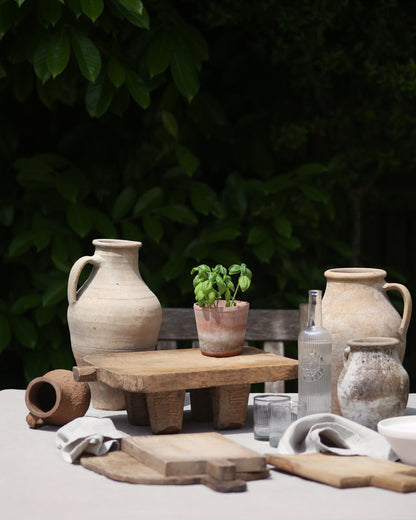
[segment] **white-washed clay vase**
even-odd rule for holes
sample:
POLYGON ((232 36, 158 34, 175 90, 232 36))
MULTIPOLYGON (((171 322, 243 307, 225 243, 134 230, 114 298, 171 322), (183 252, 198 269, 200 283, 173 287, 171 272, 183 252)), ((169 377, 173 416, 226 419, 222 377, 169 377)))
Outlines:
POLYGON ((376 430, 378 422, 384 419, 403 415, 406 408, 409 392, 409 378, 407 373, 400 362, 398 354, 399 341, 395 338, 377 337, 370 337, 348 341, 348 346, 345 350, 344 365, 338 380, 338 398, 341 412, 343 416, 364 426, 376 430))
POLYGON ((399 361, 403 361, 406 345, 406 334, 408 329, 412 311, 412 301, 410 293, 404 285, 397 283, 386 283, 385 279, 387 272, 381 269, 356 267, 358 268, 341 268, 326 270, 325 275, 327 281, 322 303, 323 326, 330 332, 332 340, 332 413, 341 414, 337 395, 337 384, 340 373, 343 368, 344 351, 348 341, 355 338, 376 337, 393 337, 399 341, 398 350, 399 361), (402 316, 398 313, 389 300, 387 293, 395 289, 401 294, 404 303, 402 316))
MULTIPOLYGON (((92 242, 95 247, 94 255, 82 257, 76 261, 71 270, 68 282, 68 310, 67 315, 73 353, 78 366, 86 365, 82 358, 90 354, 101 354, 153 350, 156 346, 162 319, 162 310, 158 299, 145 283, 140 275, 138 262, 140 242, 124 240, 106 239, 97 239, 92 242), (78 281, 82 270, 88 264, 92 264, 92 270, 86 282, 77 290, 78 281)), ((101 382, 90 382, 92 404, 95 408, 109 410, 121 410, 125 408, 124 394, 121 390, 113 389, 101 382)))
POLYGON ((235 301, 236 305, 231 307, 225 307, 225 300, 220 300, 216 306, 210 307, 200 307, 196 302, 194 305, 194 311, 198 335, 199 345, 202 354, 207 356, 216 357, 229 357, 241 354, 243 348, 248 316, 249 306, 249 302, 239 301, 235 301))
POLYGON ((25 400, 29 413, 26 418, 28 425, 32 428, 37 428, 46 424, 60 426, 84 415, 88 409, 90 404, 90 390, 87 383, 75 382, 72 371, 63 369, 55 369, 45 374, 44 376, 33 379, 28 385, 25 394, 25 400))

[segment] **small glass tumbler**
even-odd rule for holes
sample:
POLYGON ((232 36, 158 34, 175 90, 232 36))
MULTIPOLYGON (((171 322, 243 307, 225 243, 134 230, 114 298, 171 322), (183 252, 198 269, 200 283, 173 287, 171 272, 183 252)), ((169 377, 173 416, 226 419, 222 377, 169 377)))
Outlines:
POLYGON ((269 434, 269 442, 271 447, 277 447, 283 435, 289 426, 298 419, 306 415, 306 403, 300 403, 296 401, 289 400, 281 403, 270 403, 269 434))
POLYGON ((269 441, 269 429, 270 407, 272 403, 290 402, 290 396, 278 394, 266 394, 262 395, 254 396, 254 438, 257 440, 262 440, 269 441))

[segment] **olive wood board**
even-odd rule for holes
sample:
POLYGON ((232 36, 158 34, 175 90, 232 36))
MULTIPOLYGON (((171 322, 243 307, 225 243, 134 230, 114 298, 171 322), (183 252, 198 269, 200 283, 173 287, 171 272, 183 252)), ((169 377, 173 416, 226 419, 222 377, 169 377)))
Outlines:
POLYGON ((139 484, 176 485, 203 484, 214 490, 222 492, 239 492, 247 490, 246 481, 267 478, 269 474, 265 457, 215 432, 190 434, 177 434, 165 436, 148 436, 126 437, 121 440, 121 451, 111 452, 101 457, 89 456, 82 456, 80 461, 82 466, 114 480, 139 484))
POLYGON ((267 454, 266 459, 269 464, 277 469, 338 488, 349 488, 370 486, 405 493, 416 491, 416 467, 396 462, 381 460, 365 456, 343 456, 320 453, 314 454, 284 455, 267 454))
POLYGON ((199 348, 181 349, 173 350, 94 354, 85 356, 83 360, 86 366, 77 366, 73 368, 74 376, 77 381, 100 381, 112 387, 126 391, 147 393, 212 387, 217 386, 293 379, 297 378, 298 370, 298 360, 265 352, 260 349, 245 346, 240 355, 236 356, 219 358, 202 355, 199 348))

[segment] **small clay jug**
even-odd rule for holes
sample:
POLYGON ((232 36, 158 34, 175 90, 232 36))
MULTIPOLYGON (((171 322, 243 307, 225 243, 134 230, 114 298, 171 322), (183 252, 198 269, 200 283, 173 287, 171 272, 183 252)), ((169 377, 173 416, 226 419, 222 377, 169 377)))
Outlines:
POLYGON ((326 270, 325 275, 327 282, 325 291, 322 301, 322 313, 323 325, 331 334, 332 344, 332 413, 340 414, 337 392, 337 384, 340 373, 343 368, 343 359, 344 351, 347 346, 347 341, 353 338, 376 337, 393 337, 399 341, 398 350, 399 360, 403 361, 406 345, 406 335, 411 317, 412 307, 411 295, 406 287, 402 283, 385 283, 386 271, 380 269, 356 267, 358 268, 341 268, 326 270), (396 290, 401 294, 404 304, 402 318, 391 303, 387 294, 390 290, 396 290))
POLYGON ((225 300, 221 300, 211 307, 200 307, 196 302, 194 305, 194 312, 200 349, 203 355, 213 357, 231 357, 241 354, 244 344, 249 308, 249 303, 244 301, 235 301, 235 306, 227 307, 225 300))
MULTIPOLYGON (((162 310, 159 301, 153 292, 147 287, 140 274, 138 263, 139 250, 142 244, 135 241, 108 239, 97 239, 92 242, 95 247, 94 256, 84 256, 77 260, 70 271, 68 283, 68 309, 67 316, 73 354, 78 366, 85 366, 84 358, 89 354, 106 354, 150 350, 155 349, 157 343, 162 317, 162 310), (81 272, 89 263, 93 266, 89 277, 80 289, 76 289, 81 272)), ((124 393, 101 382, 90 382, 92 403, 95 408, 109 410, 121 410, 125 408, 124 393)))
POLYGON ((75 382, 72 371, 61 369, 56 369, 32 380, 27 387, 25 395, 25 399, 26 405, 30 413, 26 416, 26 421, 31 428, 37 428, 46 424, 61 426, 75 419, 84 415, 88 409, 90 402, 90 391, 87 383, 75 382))
POLYGON ((404 415, 409 393, 409 376, 401 364, 398 355, 399 342, 396 338, 380 337, 369 337, 361 339, 350 340, 344 354, 344 367, 340 374, 337 387, 340 409, 343 416, 358 423, 375 430, 379 421, 386 418, 404 415))

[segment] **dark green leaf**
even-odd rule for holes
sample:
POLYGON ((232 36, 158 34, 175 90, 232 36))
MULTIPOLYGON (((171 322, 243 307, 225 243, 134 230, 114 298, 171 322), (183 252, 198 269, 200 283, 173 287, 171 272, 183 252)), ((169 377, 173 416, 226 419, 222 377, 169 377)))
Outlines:
POLYGON ((147 53, 147 64, 150 77, 153 77, 164 72, 169 66, 170 61, 171 57, 171 50, 172 46, 171 42, 168 37, 162 34, 157 36, 150 44, 147 53))
POLYGON ((190 191, 191 201, 193 206, 195 210, 205 215, 212 213, 218 217, 223 214, 221 205, 213 189, 207 184, 200 182, 193 182, 190 187, 190 191))
POLYGON ((70 56, 70 40, 65 26, 62 26, 54 32, 49 42, 47 54, 47 66, 53 78, 54 78, 63 72, 67 66, 70 56))
POLYGON ((145 216, 142 220, 143 229, 148 237, 149 237, 158 244, 163 236, 163 227, 159 220, 155 217, 151 216, 145 216))
POLYGON ((278 233, 282 236, 286 238, 290 238, 292 234, 292 225, 289 219, 283 216, 277 216, 273 221, 274 228, 275 228, 278 233))
POLYGON ((41 302, 41 296, 36 293, 30 293, 21 297, 12 304, 11 309, 12 314, 20 314, 24 312, 29 309, 32 309, 38 306, 41 302))
POLYGON ((10 257, 17 257, 22 255, 30 249, 33 245, 33 238, 31 230, 26 230, 16 235, 12 240, 9 246, 8 253, 10 257))
POLYGON ((231 241, 241 235, 240 230, 236 228, 229 225, 225 225, 216 229, 205 227, 200 234, 199 238, 202 243, 214 243, 224 241, 231 241))
POLYGON ((292 176, 289 174, 281 174, 283 175, 278 175, 272 178, 265 182, 264 186, 264 190, 266 194, 272 194, 281 192, 285 190, 293 184, 292 176))
POLYGON ((101 235, 107 238, 117 238, 117 231, 114 225, 107 215, 98 210, 93 210, 92 212, 93 224, 94 228, 98 230, 101 235))
POLYGON ((140 107, 144 109, 148 108, 150 104, 150 94, 148 88, 144 82, 134 71, 128 70, 126 73, 126 84, 129 91, 133 98, 140 107))
POLYGON ((169 134, 175 138, 175 140, 178 136, 178 125, 175 116, 170 112, 163 110, 162 113, 162 121, 163 125, 169 134))
POLYGON ((0 353, 4 350, 6 349, 10 342, 12 337, 12 333, 11 328, 8 321, 6 317, 2 315, 0 315, 0 353))
POLYGON ((61 17, 63 12, 62 5, 55 0, 37 0, 38 15, 42 24, 46 27, 50 25, 55 26, 58 21, 61 17))
POLYGON ((111 83, 107 81, 103 74, 95 83, 90 83, 87 88, 86 93, 85 100, 87 111, 92 118, 100 118, 108 109, 112 100, 114 92, 114 88, 111 83))
POLYGON ((115 201, 113 209, 112 214, 114 221, 119 221, 130 212, 134 205, 137 200, 137 195, 136 190, 132 187, 127 187, 119 194, 115 201))
POLYGON ((50 306, 46 307, 40 306, 35 311, 35 319, 38 326, 41 327, 51 322, 55 316, 56 314, 56 309, 54 306, 50 306))
POLYGON ((51 77, 48 67, 47 60, 47 56, 49 45, 49 41, 45 39, 39 42, 35 49, 33 59, 33 64, 36 75, 40 79, 43 84, 51 77))
POLYGON ((135 217, 140 215, 148 211, 157 207, 162 203, 164 195, 163 194, 163 190, 159 187, 154 187, 143 193, 139 198, 135 206, 134 207, 133 214, 135 217))
POLYGON ((132 1, 132 2, 121 0, 112 0, 112 4, 116 12, 120 15, 128 20, 132 24, 140 28, 149 29, 149 19, 148 14, 145 8, 137 9, 139 3, 132 1))
POLYGON ((76 18, 78 18, 82 15, 82 11, 81 4, 80 0, 65 0, 66 3, 71 10, 74 14, 76 18))
POLYGON ((318 202, 321 202, 325 204, 329 203, 330 199, 330 198, 329 194, 325 191, 315 186, 307 185, 300 185, 300 189, 301 189, 305 196, 311 200, 318 202))
POLYGON ((62 301, 66 300, 67 288, 67 279, 65 278, 57 281, 51 284, 46 290, 43 296, 42 303, 44 307, 55 305, 62 301))
POLYGON ((181 168, 188 176, 192 176, 195 173, 199 166, 199 160, 186 146, 182 145, 178 145, 176 149, 176 154, 179 164, 181 168))
POLYGON ((90 232, 92 227, 92 223, 91 210, 81 205, 69 205, 67 209, 67 219, 70 226, 79 236, 84 237, 90 232))
POLYGON ((101 69, 101 56, 97 48, 90 38, 89 38, 83 33, 74 29, 71 33, 71 45, 77 60, 81 72, 85 78, 91 82, 95 81, 101 69))
POLYGON ((131 11, 136 13, 140 15, 143 13, 143 5, 141 1, 142 0, 118 0, 118 2, 131 11))
POLYGON ((114 86, 118 89, 125 81, 125 72, 124 68, 118 60, 113 56, 109 60, 107 66, 107 73, 108 77, 114 86))
POLYGON ((189 225, 195 225, 198 221, 194 213, 190 209, 185 206, 178 204, 171 204, 160 209, 160 213, 171 220, 175 222, 183 223, 189 225))
POLYGON ((319 163, 310 163, 303 165, 295 170, 296 175, 305 176, 321 174, 327 172, 328 168, 324 165, 319 163))
POLYGON ((227 189, 227 197, 232 208, 236 211, 238 215, 242 216, 246 213, 247 209, 247 198, 244 184, 244 180, 240 174, 233 172, 228 176, 226 181, 227 189))
POLYGON ((141 241, 143 238, 143 233, 137 224, 127 221, 123 221, 122 224, 122 234, 123 238, 130 240, 141 241))
POLYGON ((268 229, 262 226, 257 225, 250 228, 247 237, 247 243, 250 244, 258 244, 270 239, 270 235, 268 229))
POLYGON ((16 338, 19 343, 28 348, 33 349, 35 348, 38 340, 38 335, 37 330, 33 322, 28 318, 24 316, 20 316, 17 318, 13 319, 13 331, 16 338))
POLYGON ((274 251, 274 245, 273 240, 270 238, 263 242, 255 245, 256 246, 252 249, 254 253, 260 261, 264 263, 268 263, 273 255, 274 251))
POLYGON ((60 234, 53 237, 52 243, 51 254, 51 259, 58 270, 68 273, 71 267, 71 262, 69 258, 68 253, 67 237, 60 234))
POLYGON ((8 227, 12 224, 14 219, 15 211, 14 205, 10 202, 1 201, 0 206, 0 222, 3 226, 8 227))
POLYGON ((172 280, 178 277, 183 271, 185 266, 185 262, 183 256, 178 256, 170 259, 161 269, 161 273, 164 279, 168 281, 172 280))
POLYGON ((174 82, 180 93, 190 102, 193 100, 199 89, 199 81, 197 71, 190 55, 182 50, 176 48, 171 59, 171 71, 174 82))
POLYGON ((103 0, 81 0, 81 7, 83 11, 94 23, 98 17, 102 14, 104 7, 103 0))
POLYGON ((51 237, 51 233, 49 229, 43 228, 38 228, 34 227, 32 231, 32 237, 33 243, 36 247, 36 251, 39 252, 47 248, 50 242, 51 237))

